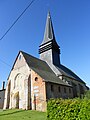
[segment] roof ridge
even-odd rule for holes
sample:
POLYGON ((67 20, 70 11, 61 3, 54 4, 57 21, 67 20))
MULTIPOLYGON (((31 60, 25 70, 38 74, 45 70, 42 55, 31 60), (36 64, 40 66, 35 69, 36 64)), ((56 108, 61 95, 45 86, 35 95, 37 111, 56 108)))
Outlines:
POLYGON ((46 63, 45 61, 38 58, 26 52, 23 51, 19 51, 23 54, 27 54, 27 55, 32 57, 36 59, 46 63))

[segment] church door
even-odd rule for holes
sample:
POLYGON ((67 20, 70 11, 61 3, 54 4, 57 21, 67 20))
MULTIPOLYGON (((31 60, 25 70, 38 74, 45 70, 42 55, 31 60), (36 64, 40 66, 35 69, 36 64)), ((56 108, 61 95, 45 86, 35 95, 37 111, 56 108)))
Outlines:
POLYGON ((18 109, 19 109, 19 92, 17 92, 16 94, 15 92, 14 98, 15 102, 15 106, 14 107, 18 109))

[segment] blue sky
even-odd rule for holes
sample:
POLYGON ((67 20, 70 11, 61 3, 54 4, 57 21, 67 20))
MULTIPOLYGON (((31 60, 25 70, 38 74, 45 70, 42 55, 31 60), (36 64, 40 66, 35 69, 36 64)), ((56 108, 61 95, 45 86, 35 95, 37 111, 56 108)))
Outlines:
MULTIPOLYGON (((1 87, 2 81, 7 81, 7 79, 11 69, 12 68, 2 62, 1 61, 2 60, 9 64, 11 66, 12 66, 17 55, 19 51, 20 50, 24 51, 30 54, 39 58, 38 50, 41 43, 43 39, 46 20, 46 18, 48 10, 50 10, 56 39, 59 45, 60 45, 61 53, 60 57, 61 61, 62 64, 69 68, 77 74, 80 78, 86 82, 89 87, 90 87, 90 0, 36 0, 36 1, 26 12, 19 20, 17 23, 9 32, 0 42, 0 87, 1 87)), ((27 6, 30 2, 32 0, 0 0, 0 39, 2 36, 11 25, 13 22, 21 13, 27 6)))

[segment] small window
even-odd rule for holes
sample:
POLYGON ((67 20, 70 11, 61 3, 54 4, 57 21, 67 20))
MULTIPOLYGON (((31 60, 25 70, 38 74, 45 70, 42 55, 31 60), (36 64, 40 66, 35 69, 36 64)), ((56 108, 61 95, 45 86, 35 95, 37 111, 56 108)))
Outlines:
POLYGON ((51 85, 51 86, 51 90, 53 93, 54 89, 53 85, 51 85))
POLYGON ((69 93, 71 93, 71 88, 69 88, 69 93))
POLYGON ((21 55, 19 55, 19 60, 21 60, 21 55))
POLYGON ((61 92, 61 89, 59 85, 58 90, 58 92, 61 92))
POLYGON ((71 84, 70 80, 69 82, 68 80, 68 84, 71 84))
POLYGON ((1 96, 0 98, 1 100, 1 96))
POLYGON ((38 81, 38 77, 35 77, 35 81, 38 81))
POLYGON ((66 88, 64 88, 64 93, 66 93, 66 88))

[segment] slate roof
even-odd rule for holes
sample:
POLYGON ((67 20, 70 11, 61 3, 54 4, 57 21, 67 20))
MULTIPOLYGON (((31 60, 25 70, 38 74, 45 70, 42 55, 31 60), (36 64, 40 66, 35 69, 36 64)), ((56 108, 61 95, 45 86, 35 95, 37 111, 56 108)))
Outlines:
POLYGON ((63 85, 70 86, 72 86, 63 81, 55 75, 55 74, 51 69, 46 62, 41 60, 26 53, 22 51, 21 52, 23 55, 26 61, 26 62, 31 69, 33 70, 40 76, 45 80, 43 81, 50 82, 63 85))
POLYGON ((84 81, 79 78, 76 74, 66 67, 64 65, 60 64, 58 68, 56 65, 56 67, 62 74, 63 75, 67 76, 76 80, 80 82, 86 83, 84 81))

